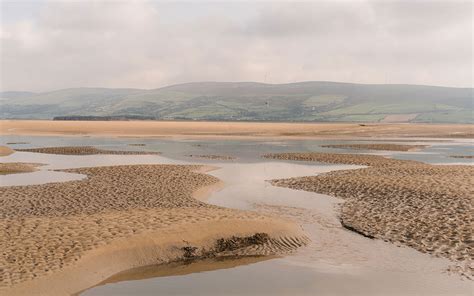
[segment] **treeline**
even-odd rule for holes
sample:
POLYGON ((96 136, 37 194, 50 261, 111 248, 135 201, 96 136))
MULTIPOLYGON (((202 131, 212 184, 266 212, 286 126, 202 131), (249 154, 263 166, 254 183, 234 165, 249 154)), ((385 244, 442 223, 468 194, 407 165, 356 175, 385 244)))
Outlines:
POLYGON ((138 120, 156 120, 157 118, 150 116, 129 115, 111 116, 76 116, 72 115, 74 116, 57 116, 53 118, 53 120, 64 121, 70 120, 71 121, 117 121, 138 120))

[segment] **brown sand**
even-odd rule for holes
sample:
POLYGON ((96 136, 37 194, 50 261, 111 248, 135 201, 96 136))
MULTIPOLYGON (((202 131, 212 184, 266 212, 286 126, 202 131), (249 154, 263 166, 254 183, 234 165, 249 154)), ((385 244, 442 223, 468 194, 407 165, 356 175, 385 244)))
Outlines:
POLYGON ((41 164, 29 163, 0 163, 0 175, 14 174, 17 173, 23 173, 36 171, 38 166, 42 165, 41 164))
POLYGON ((232 156, 222 155, 188 155, 189 157, 198 158, 208 159, 215 160, 235 160, 236 158, 232 156))
POLYGON ((0 146, 0 156, 7 156, 15 152, 14 151, 14 150, 6 146, 0 146))
POLYGON ((320 147, 331 148, 344 148, 348 149, 367 150, 374 150, 395 151, 411 151, 418 150, 429 146, 425 145, 409 145, 393 144, 389 144, 383 143, 385 144, 341 144, 327 145, 323 145, 320 147))
POLYGON ((118 155, 156 155, 160 154, 159 152, 145 151, 124 151, 104 150, 89 146, 72 146, 68 147, 54 147, 36 148, 20 149, 16 149, 16 151, 27 152, 41 153, 50 154, 73 155, 95 155, 99 154, 118 155))
POLYGON ((203 169, 198 166, 154 165, 135 165, 73 169, 65 171, 84 174, 89 177, 85 180, 25 186, 0 187, 0 267, 0 294, 30 294, 33 290, 37 295, 72 294, 90 287, 115 274, 127 269, 153 264, 159 264, 182 260, 223 256, 268 255, 291 251, 306 243, 306 239, 298 226, 292 223, 251 212, 222 208, 203 203, 193 198, 192 194, 196 189, 217 184, 218 178, 196 172, 203 169))
POLYGON ((473 125, 449 124, 367 124, 363 125, 351 123, 279 123, 257 122, 186 122, 164 121, 72 121, 2 120, 0 124, 0 135, 71 135, 82 136, 87 135, 133 137, 171 136, 192 137, 275 137, 298 138, 327 138, 331 137, 340 138, 369 137, 426 137, 441 138, 445 137, 464 138, 474 138, 474 132, 473 125))
POLYGON ((366 236, 404 244, 426 253, 448 258, 454 262, 453 270, 457 271, 471 279, 474 275, 472 264, 474 257, 474 241, 472 233, 473 211, 472 207, 474 167, 458 165, 436 166, 413 161, 395 160, 373 155, 329 154, 322 153, 288 153, 266 155, 267 158, 364 165, 370 166, 362 169, 336 171, 321 175, 270 181, 273 185, 315 192, 340 197, 346 199, 341 209, 341 221, 345 227, 366 236))

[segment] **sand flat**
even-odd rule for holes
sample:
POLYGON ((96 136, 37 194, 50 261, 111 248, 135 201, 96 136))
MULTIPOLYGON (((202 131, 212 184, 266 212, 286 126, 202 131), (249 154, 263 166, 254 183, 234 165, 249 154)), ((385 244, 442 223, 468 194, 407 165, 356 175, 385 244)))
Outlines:
POLYGON ((1 120, 0 125, 0 135, 62 135, 81 136, 88 135, 101 136, 146 137, 160 136, 171 137, 256 137, 305 138, 332 138, 375 137, 424 137, 441 138, 445 137, 460 138, 474 138, 474 133, 472 125, 464 124, 438 124, 434 125, 426 124, 367 124, 363 125, 352 123, 281 123, 259 122, 197 122, 161 121, 58 121, 36 120, 1 120))
POLYGON ((151 264, 158 264, 191 258, 244 255, 268 255, 292 251, 307 242, 298 226, 290 222, 251 212, 223 208, 206 204, 193 198, 193 193, 200 188, 212 186, 220 183, 217 178, 200 173, 202 166, 166 165, 126 165, 120 166, 71 169, 65 171, 88 175, 87 179, 75 181, 39 185, 0 187, 0 247, 3 251, 0 262, 3 267, 0 273, 0 293, 28 295, 33 290, 39 294, 72 294, 87 288, 120 271, 151 264))
POLYGON ((340 197, 346 200, 341 209, 341 221, 345 227, 366 236, 403 244, 423 252, 450 259, 453 263, 451 270, 470 278, 474 277, 472 264, 474 260, 472 230, 473 211, 472 206, 474 166, 452 165, 436 166, 413 161, 389 159, 380 156, 322 153, 283 153, 266 155, 266 158, 366 165, 370 167, 354 170, 343 170, 315 176, 273 180, 273 185, 315 192, 340 197))

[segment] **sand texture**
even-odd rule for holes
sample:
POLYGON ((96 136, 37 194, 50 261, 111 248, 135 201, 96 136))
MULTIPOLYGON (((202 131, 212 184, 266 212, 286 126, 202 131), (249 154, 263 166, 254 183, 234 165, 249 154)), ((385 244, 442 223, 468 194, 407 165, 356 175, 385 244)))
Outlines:
POLYGON ((214 160, 235 160, 236 158, 232 156, 224 155, 216 155, 209 154, 205 155, 188 155, 189 157, 198 158, 214 160))
POLYGON ((104 150, 89 146, 71 146, 67 147, 56 147, 34 148, 20 149, 16 149, 16 151, 25 152, 41 153, 50 154, 73 155, 95 155, 99 154, 118 155, 156 155, 160 154, 159 152, 147 151, 124 151, 104 150))
POLYGON ((27 163, 22 163, 16 162, 18 163, 0 163, 0 175, 31 172, 36 171, 38 166, 42 165, 41 164, 27 163))
POLYGON ((63 135, 86 136, 90 135, 132 137, 149 137, 156 136, 179 137, 256 137, 311 138, 327 138, 382 137, 421 137, 444 138, 474 138, 474 133, 472 125, 466 124, 366 124, 344 123, 281 123, 259 122, 210 122, 152 121, 58 121, 36 120, 1 120, 0 125, 0 134, 5 135, 63 135))
POLYGON ((14 151, 14 150, 6 146, 0 146, 0 156, 7 156, 15 152, 14 151))
POLYGON ((228 209, 210 205, 193 198, 193 192, 200 188, 220 183, 217 178, 199 172, 203 168, 199 166, 158 165, 133 165, 71 169, 65 171, 86 174, 87 178, 82 180, 38 185, 0 187, 0 277, 0 294, 16 294, 29 295, 33 290, 37 295, 71 294, 90 287, 123 270, 153 264, 159 264, 176 261, 226 256, 269 255, 292 251, 308 242, 298 226, 290 222, 251 212, 228 209))
POLYGON ((356 149, 357 150, 374 150, 395 151, 412 151, 421 149, 427 147, 427 145, 409 145, 393 144, 389 144, 383 143, 385 144, 341 144, 327 145, 323 145, 320 147, 331 148, 356 149))
POLYGON ((438 166, 412 161, 390 159, 373 155, 332 154, 324 153, 286 153, 265 155, 269 158, 292 160, 300 160, 347 164, 365 165, 370 167, 353 170, 342 170, 314 176, 275 180, 270 181, 273 185, 315 192, 340 197, 346 200, 341 209, 341 222, 347 228, 371 238, 377 238, 406 245, 426 253, 448 258, 454 262, 452 270, 472 279, 474 274, 472 265, 474 258, 474 241, 472 229, 473 222, 474 166, 452 165, 438 166))

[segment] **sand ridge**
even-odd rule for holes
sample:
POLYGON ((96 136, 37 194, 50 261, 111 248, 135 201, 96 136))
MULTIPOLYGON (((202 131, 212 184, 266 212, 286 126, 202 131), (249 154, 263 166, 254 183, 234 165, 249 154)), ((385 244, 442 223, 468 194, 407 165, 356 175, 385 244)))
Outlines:
POLYGON ((340 197, 345 199, 341 209, 341 222, 347 228, 371 238, 378 238, 406 245, 423 252, 450 259, 455 263, 451 269, 473 279, 474 241, 472 234, 473 210, 472 206, 474 166, 453 165, 439 166, 413 161, 391 159, 373 155, 332 154, 328 153, 284 153, 266 155, 267 158, 292 160, 300 160, 347 164, 366 165, 367 168, 337 171, 314 176, 275 180, 270 181, 273 185, 315 192, 340 197))
POLYGON ((197 158, 207 159, 214 160, 235 160, 236 158, 232 156, 224 155, 218 155, 208 154, 200 155, 196 155, 190 154, 192 155, 188 155, 188 157, 197 158))
POLYGON ((390 144, 386 143, 380 144, 339 144, 325 145, 321 145, 321 147, 328 148, 339 148, 346 149, 367 150, 372 150, 395 151, 413 151, 428 147, 427 145, 412 145, 390 144))
POLYGON ((27 294, 34 290, 41 294, 70 294, 92 286, 112 275, 124 270, 145 265, 166 263, 191 257, 266 255, 292 251, 305 244, 307 240, 298 226, 285 220, 277 219, 252 212, 228 209, 210 205, 197 200, 192 196, 196 189, 217 184, 217 178, 197 172, 203 166, 163 165, 128 165, 120 166, 71 169, 64 171, 84 174, 88 177, 82 180, 38 185, 0 187, 0 248, 2 252, 0 258, 0 293, 5 290, 7 294, 27 294), (258 233, 263 233, 266 239, 256 240, 251 239, 258 233), (246 245, 241 242, 256 242, 246 245), (57 291, 51 291, 53 285, 57 291))
POLYGON ((31 172, 36 171, 38 166, 40 166, 43 164, 31 163, 26 163, 17 162, 13 163, 0 163, 0 175, 31 172))
POLYGON ((95 155, 99 154, 118 155, 159 155, 159 152, 147 151, 134 151, 106 150, 97 148, 90 146, 66 146, 64 147, 55 147, 33 148, 15 149, 16 151, 25 152, 42 153, 49 154, 72 155, 95 155))

